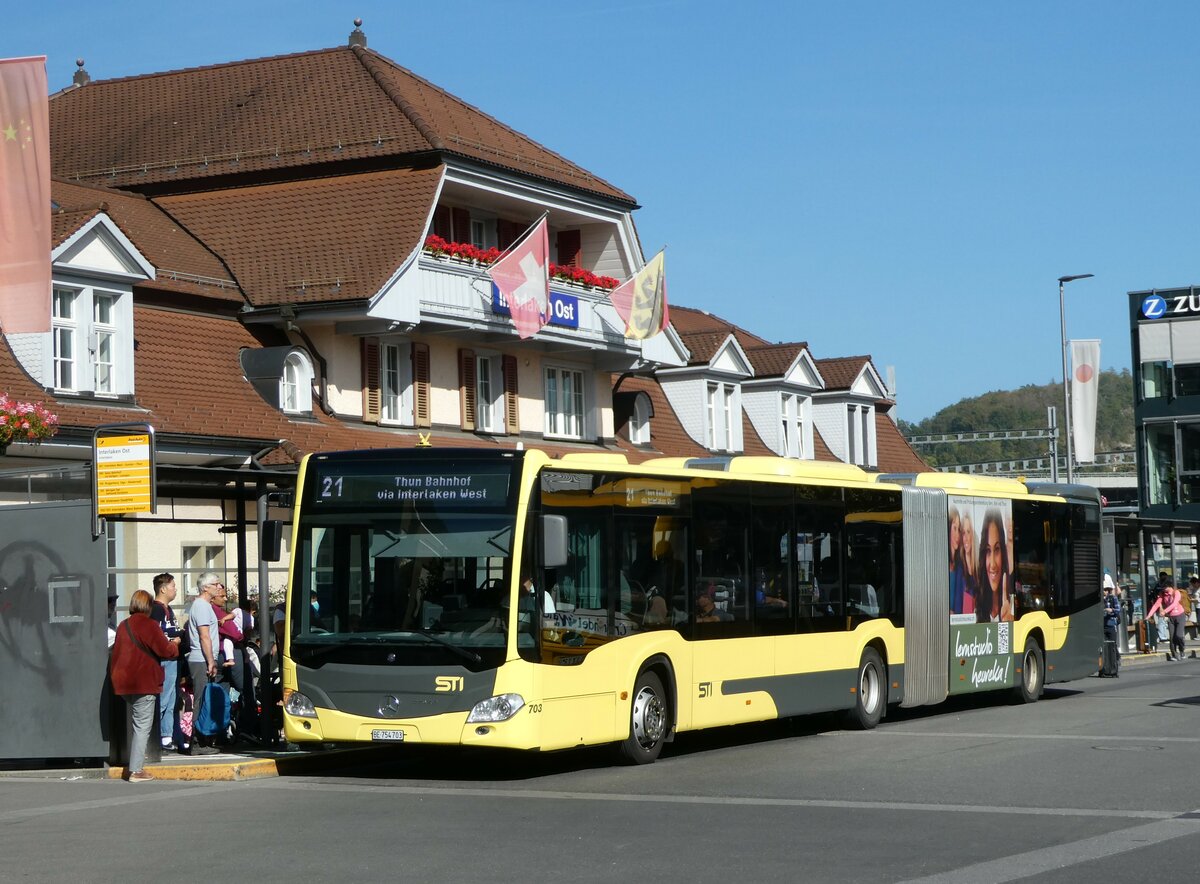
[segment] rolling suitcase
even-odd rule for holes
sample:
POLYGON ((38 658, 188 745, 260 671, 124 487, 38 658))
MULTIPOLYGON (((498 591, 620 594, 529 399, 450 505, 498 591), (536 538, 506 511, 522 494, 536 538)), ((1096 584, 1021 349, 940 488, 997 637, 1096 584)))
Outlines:
POLYGON ((1101 677, 1119 677, 1119 658, 1116 641, 1111 640, 1107 640, 1103 642, 1102 655, 1102 664, 1100 674, 1101 677))

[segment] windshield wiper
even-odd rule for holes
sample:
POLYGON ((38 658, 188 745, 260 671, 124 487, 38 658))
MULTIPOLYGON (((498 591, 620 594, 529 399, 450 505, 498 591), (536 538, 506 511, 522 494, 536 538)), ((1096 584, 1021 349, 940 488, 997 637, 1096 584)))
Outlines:
POLYGON ((406 634, 418 634, 433 642, 449 649, 466 659, 478 664, 483 662, 483 658, 476 653, 453 643, 439 636, 426 627, 420 626, 413 626, 404 632, 386 634, 385 638, 406 634))
POLYGON ((378 643, 383 640, 377 637, 361 636, 350 636, 334 641, 307 642, 297 637, 292 642, 293 648, 299 647, 303 649, 306 662, 325 656, 334 651, 353 644, 371 644, 378 643))

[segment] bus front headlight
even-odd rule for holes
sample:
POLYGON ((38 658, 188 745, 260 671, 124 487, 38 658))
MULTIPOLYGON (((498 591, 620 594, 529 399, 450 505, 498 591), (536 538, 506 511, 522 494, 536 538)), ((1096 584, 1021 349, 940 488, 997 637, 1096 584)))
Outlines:
POLYGON ((501 722, 512 718, 526 703, 520 694, 510 693, 491 697, 476 704, 472 709, 467 720, 468 723, 491 722, 501 722))
POLYGON ((290 691, 285 700, 284 707, 286 712, 292 716, 301 717, 316 718, 317 714, 313 703, 307 696, 297 691, 290 691))

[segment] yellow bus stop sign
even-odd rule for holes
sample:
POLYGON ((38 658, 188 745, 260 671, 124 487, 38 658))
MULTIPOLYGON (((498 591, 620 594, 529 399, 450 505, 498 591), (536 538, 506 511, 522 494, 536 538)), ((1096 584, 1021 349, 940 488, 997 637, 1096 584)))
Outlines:
POLYGON ((98 516, 144 512, 151 512, 153 506, 151 437, 147 432, 142 434, 101 436, 95 440, 96 503, 98 516))

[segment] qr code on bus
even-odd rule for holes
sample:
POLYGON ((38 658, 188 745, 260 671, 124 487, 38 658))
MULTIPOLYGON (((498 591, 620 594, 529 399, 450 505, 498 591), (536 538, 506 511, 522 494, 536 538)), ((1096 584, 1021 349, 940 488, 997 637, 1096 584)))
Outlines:
POLYGON ((997 641, 997 654, 1007 654, 1011 653, 1011 623, 1007 622, 1001 622, 997 624, 998 628, 997 641))

